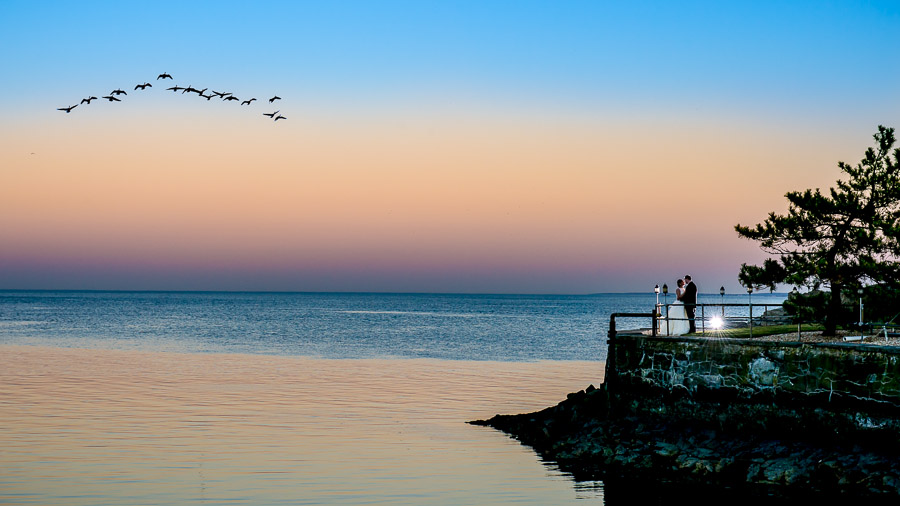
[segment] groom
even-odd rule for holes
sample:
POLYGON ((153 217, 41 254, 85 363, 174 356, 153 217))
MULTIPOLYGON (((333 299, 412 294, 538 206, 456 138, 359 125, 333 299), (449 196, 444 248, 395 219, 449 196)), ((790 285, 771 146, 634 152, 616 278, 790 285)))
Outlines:
POLYGON ((686 315, 689 321, 689 333, 696 333, 695 314, 697 298, 697 286, 694 284, 690 275, 685 275, 683 278, 686 284, 681 301, 683 302, 686 315))

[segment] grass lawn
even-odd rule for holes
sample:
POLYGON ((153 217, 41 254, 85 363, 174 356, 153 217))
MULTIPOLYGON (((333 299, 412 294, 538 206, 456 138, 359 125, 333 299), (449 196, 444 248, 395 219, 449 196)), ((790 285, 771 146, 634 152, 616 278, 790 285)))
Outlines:
MULTIPOLYGON (((751 338, 750 328, 737 328, 735 329, 726 329, 708 330, 705 332, 699 332, 692 334, 688 334, 691 336, 704 337, 751 338)), ((752 337, 762 337, 772 335, 794 333, 798 331, 797 325, 771 325, 769 326, 754 326, 752 330, 752 337)), ((805 332, 810 331, 820 331, 824 330, 823 324, 804 324, 800 329, 805 332)))

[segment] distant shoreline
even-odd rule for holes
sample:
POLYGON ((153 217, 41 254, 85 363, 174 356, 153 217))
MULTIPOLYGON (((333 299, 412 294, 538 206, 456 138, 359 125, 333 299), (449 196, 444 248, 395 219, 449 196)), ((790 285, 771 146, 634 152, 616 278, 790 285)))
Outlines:
MULTIPOLYGON (((449 296, 499 296, 522 297, 545 297, 549 296, 568 297, 587 297, 629 295, 646 295, 654 298, 653 292, 599 292, 583 294, 559 293, 515 293, 493 292, 402 292, 380 291, 293 291, 271 290, 176 290, 136 289, 40 289, 18 288, 0 288, 0 293, 50 293, 54 292, 69 293, 158 293, 162 294, 173 293, 204 294, 299 294, 322 295, 380 295, 449 296)), ((757 295, 789 296, 789 292, 761 292, 757 295)), ((719 298, 721 294, 700 292, 698 296, 719 298)), ((734 296, 733 292, 727 296, 734 296)))

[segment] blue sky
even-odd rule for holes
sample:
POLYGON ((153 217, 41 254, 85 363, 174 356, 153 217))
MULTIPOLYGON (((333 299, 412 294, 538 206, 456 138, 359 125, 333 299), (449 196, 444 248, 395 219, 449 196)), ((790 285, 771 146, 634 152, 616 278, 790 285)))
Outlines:
POLYGON ((575 293, 622 291, 669 281, 687 272, 734 292, 740 263, 762 261, 758 246, 735 237, 734 223, 753 224, 784 207, 785 191, 833 185, 838 161, 858 162, 878 125, 900 126, 900 68, 897 64, 900 2, 657 2, 551 1, 207 2, 32 2, 9 0, 0 3, 0 245, 0 288, 235 289, 575 293), (160 72, 176 76, 172 84, 206 87, 260 100, 248 108, 166 93, 160 72), (82 105, 69 115, 55 110, 116 88, 130 92, 125 103, 82 105), (277 108, 289 119, 274 125, 259 114, 277 108), (155 84, 149 92, 132 91, 145 80, 155 84), (270 109, 264 98, 277 94, 284 98, 270 109), (670 216, 692 217, 676 228, 670 216))
POLYGON ((237 87, 245 83, 269 83, 313 93, 325 101, 356 100, 363 103, 447 93, 474 100, 513 100, 595 107, 607 105, 653 106, 755 104, 774 109, 795 107, 807 110, 846 105, 866 95, 886 91, 878 85, 895 81, 899 74, 891 56, 896 50, 894 35, 900 27, 900 5, 896 2, 395 2, 41 2, 6 1, 0 9, 0 43, 7 75, 4 96, 63 90, 59 83, 87 85, 95 80, 132 79, 162 71, 230 79, 237 87), (880 83, 867 77, 878 74, 880 83))

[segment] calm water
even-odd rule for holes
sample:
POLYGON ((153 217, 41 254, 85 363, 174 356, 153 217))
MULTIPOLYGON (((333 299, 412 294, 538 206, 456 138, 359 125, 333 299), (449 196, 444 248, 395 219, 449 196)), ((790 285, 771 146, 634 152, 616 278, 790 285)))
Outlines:
MULTIPOLYGON (((160 351, 267 354, 331 358, 431 358, 453 360, 531 361, 540 360, 604 360, 610 312, 651 312, 656 299, 653 294, 602 294, 585 296, 386 294, 83 292, 32 292, 0 291, 0 343, 66 347, 160 351)), ((781 303, 783 295, 754 294, 754 303, 781 303)), ((620 328, 649 327, 648 320, 620 320, 620 328)), ((747 296, 726 296, 725 302, 746 303, 747 296)), ((719 295, 700 296, 700 302, 719 303, 719 295)))
POLYGON ((550 464, 542 464, 532 451, 494 430, 462 423, 496 413, 538 410, 563 398, 567 392, 603 378, 601 368, 593 362, 541 362, 533 363, 414 360, 337 360, 255 355, 163 353, 12 346, 0 347, 0 504, 122 505, 127 504, 507 504, 566 504, 580 497, 601 498, 600 484, 577 484, 550 464))
MULTIPOLYGON (((0 504, 504 504, 633 503, 634 494, 599 482, 577 482, 517 442, 492 429, 465 425, 466 420, 541 409, 565 398, 565 394, 601 382, 609 311, 649 311, 656 299, 650 294, 575 296, 480 296, 440 295, 53 292, 0 292, 0 504)), ((663 493, 641 500, 669 504, 674 498, 663 493)))

